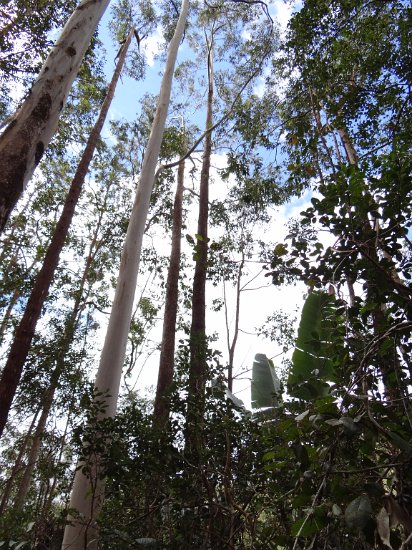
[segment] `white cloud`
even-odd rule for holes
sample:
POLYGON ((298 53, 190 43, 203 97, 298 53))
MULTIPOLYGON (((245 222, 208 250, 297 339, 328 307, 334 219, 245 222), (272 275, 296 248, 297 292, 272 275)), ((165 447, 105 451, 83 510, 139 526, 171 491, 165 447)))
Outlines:
POLYGON ((290 1, 284 0, 273 0, 273 1, 270 7, 270 13, 273 19, 278 23, 280 31, 282 37, 284 37, 290 19, 292 14, 300 10, 302 6, 302 0, 294 0, 290 1))
POLYGON ((155 57, 160 53, 162 45, 164 41, 164 37, 160 26, 158 26, 154 34, 150 35, 143 43, 143 50, 146 56, 147 63, 151 68, 155 62, 155 57))
POLYGON ((285 32, 291 16, 294 7, 290 4, 283 1, 285 0, 274 0, 275 15, 275 19, 279 25, 282 36, 285 32))

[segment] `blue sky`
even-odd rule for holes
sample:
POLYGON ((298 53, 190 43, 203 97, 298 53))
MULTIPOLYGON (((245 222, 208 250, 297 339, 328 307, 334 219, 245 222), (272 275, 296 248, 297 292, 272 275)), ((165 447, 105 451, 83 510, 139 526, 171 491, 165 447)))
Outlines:
MULTIPOLYGON (((271 357, 280 352, 273 343, 253 335, 256 327, 263 324, 267 316, 280 308, 292 314, 302 303, 303 285, 280 290, 272 286, 269 279, 262 274, 256 281, 256 286, 261 290, 244 293, 241 304, 241 327, 242 333, 239 338, 235 360, 236 366, 235 373, 251 367, 255 353, 264 353, 271 357)), ((161 65, 157 60, 153 61, 153 53, 161 36, 157 33, 154 37, 150 37, 142 47, 148 51, 149 63, 144 80, 137 82, 126 76, 119 82, 109 115, 109 120, 121 117, 133 122, 140 109, 139 101, 145 93, 157 94, 160 86, 160 77, 161 65)), ((257 238, 265 238, 275 242, 281 241, 285 233, 284 224, 288 216, 298 214, 306 205, 310 197, 305 196, 273 213, 273 222, 267 227, 265 236, 257 234, 257 238)), ((101 23, 101 37, 107 50, 106 73, 108 81, 112 74, 118 47, 113 45, 107 26, 111 15, 109 7, 101 23)), ((137 373, 141 372, 135 388, 140 390, 147 386, 152 386, 156 383, 158 355, 153 355, 141 370, 141 364, 136 366, 137 373)), ((219 335, 219 340, 213 346, 226 354, 226 328, 223 316, 209 311, 208 316, 209 333, 216 331, 219 335)), ((274 20, 279 16, 281 30, 284 31, 292 9, 291 5, 280 0, 276 0, 270 4, 270 12, 274 20)), ((250 385, 247 379, 250 373, 234 384, 234 391, 248 406, 250 402, 250 385)), ((233 321, 235 299, 232 290, 228 286, 226 290, 228 303, 229 323, 233 321)), ((213 299, 222 298, 222 288, 213 288, 209 286, 207 300, 210 305, 213 299)), ((211 197, 217 197, 222 193, 218 175, 215 170, 212 175, 217 182, 211 189, 211 197)), ((194 217, 189 223, 189 232, 195 233, 197 203, 193 203, 194 217)), ((217 154, 213 160, 212 165, 224 166, 225 154, 217 154)), ((159 236, 158 246, 168 253, 168 239, 163 236, 159 236)), ((179 51, 178 62, 188 55, 188 48, 184 42, 179 51)), ((202 129, 204 114, 201 108, 196 115, 196 123, 202 129)), ((161 339, 161 332, 157 329, 150 337, 161 339)), ((185 275, 190 282, 190 272, 185 275)), ((248 278, 254 277, 252 272, 248 278)))

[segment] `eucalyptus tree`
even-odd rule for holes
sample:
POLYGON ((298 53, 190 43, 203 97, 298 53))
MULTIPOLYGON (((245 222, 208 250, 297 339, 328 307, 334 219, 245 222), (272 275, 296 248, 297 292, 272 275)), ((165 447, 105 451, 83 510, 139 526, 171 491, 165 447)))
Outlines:
POLYGON ((16 541, 20 526, 13 524, 13 518, 23 516, 35 524, 30 536, 42 530, 42 524, 49 521, 49 534, 59 532, 58 522, 54 519, 57 512, 54 506, 56 500, 69 498, 71 477, 70 462, 74 435, 83 421, 86 407, 85 395, 89 389, 88 378, 96 360, 95 349, 98 342, 98 327, 110 304, 109 298, 112 287, 113 269, 118 263, 120 250, 130 209, 131 189, 121 180, 127 172, 124 160, 116 161, 121 148, 117 143, 114 151, 101 144, 93 161, 93 176, 86 182, 84 192, 80 199, 80 207, 68 239, 68 254, 63 258, 50 289, 51 303, 46 303, 43 323, 47 323, 47 332, 39 330, 33 342, 19 387, 7 433, 4 437, 5 444, 22 450, 21 460, 17 455, 15 467, 10 463, 3 471, 3 476, 9 478, 2 495, 2 505, 10 501, 0 529, 0 539, 9 527, 16 541), (34 431, 26 430, 27 419, 34 418, 34 431), (25 437, 21 441, 15 430, 23 430, 25 437), (41 414, 35 414, 39 406, 41 414))
MULTIPOLYGON (((178 310, 179 283, 181 258, 181 238, 183 218, 183 203, 185 168, 185 160, 179 162, 176 179, 177 183, 173 208, 170 260, 167 278, 162 335, 157 386, 154 404, 154 415, 158 423, 166 424, 169 417, 170 407, 169 401, 173 380, 177 314, 178 310)), ((185 137, 183 139, 181 155, 184 156, 185 137)))
MULTIPOLYGON (((93 334, 91 326, 94 321, 96 307, 99 308, 107 302, 107 289, 102 283, 102 279, 108 276, 117 256, 114 246, 119 238, 115 233, 115 225, 123 213, 118 200, 122 192, 119 185, 120 170, 115 156, 108 155, 110 160, 100 159, 99 166, 95 167, 95 183, 104 182, 104 188, 93 192, 91 201, 93 208, 84 205, 83 213, 91 210, 88 216, 91 233, 86 240, 84 235, 81 240, 87 241, 84 265, 79 281, 74 280, 74 289, 67 293, 73 303, 62 324, 58 326, 58 335, 53 338, 55 351, 49 376, 41 400, 42 409, 33 436, 23 476, 14 500, 14 509, 21 508, 25 502, 40 450, 41 443, 56 393, 64 394, 66 390, 72 400, 78 393, 75 388, 70 388, 70 379, 81 378, 81 365, 85 363, 86 350, 76 354, 76 340, 80 341, 86 337, 90 344, 93 334), (114 198, 117 202, 115 220, 112 213, 114 198), (105 164, 109 162, 113 165, 109 173, 105 164)), ((33 373, 28 372, 22 384, 28 386, 28 380, 33 379, 33 373)), ((62 396, 59 402, 60 409, 67 399, 62 396)), ((79 250, 83 251, 83 246, 78 246, 79 250)))
POLYGON ((195 266, 192 295, 192 310, 190 334, 190 355, 188 397, 188 406, 186 419, 187 425, 186 445, 189 452, 198 457, 201 447, 201 432, 200 427, 202 422, 204 403, 204 395, 207 375, 206 304, 206 287, 208 244, 209 185, 212 143, 213 110, 214 88, 214 70, 213 72, 215 34, 214 29, 216 21, 211 22, 210 36, 206 35, 207 85, 206 118, 204 147, 199 186, 199 207, 196 240, 195 266))
POLYGON ((226 145, 231 142, 232 137, 221 123, 223 118, 217 116, 219 103, 224 120, 230 119, 242 103, 242 93, 250 93, 253 84, 262 73, 263 68, 274 45, 273 27, 268 23, 261 21, 260 11, 244 6, 236 6, 230 3, 218 3, 207 7, 199 13, 199 24, 204 27, 205 40, 207 90, 205 138, 199 188, 199 211, 195 250, 195 265, 192 298, 192 316, 190 336, 190 357, 187 420, 187 449, 199 454, 201 447, 202 404, 204 400, 207 377, 207 345, 205 317, 206 313, 206 282, 209 265, 208 254, 209 192, 210 167, 212 151, 212 129, 216 147, 226 145), (243 39, 241 29, 246 32, 258 31, 263 40, 261 49, 257 51, 246 35, 243 39), (236 57, 236 66, 229 72, 227 68, 214 70, 214 63, 234 62, 236 57), (217 122, 212 122, 217 117, 217 122))
POLYGON ((56 130, 60 115, 82 60, 97 26, 110 0, 102 0, 98 2, 83 0, 77 7, 66 24, 58 40, 45 61, 37 79, 33 84, 30 93, 8 123, 0 138, 1 175, 0 186, 0 230, 3 230, 11 212, 26 186, 56 130))
MULTIPOLYGON (((160 150, 169 103, 174 69, 178 48, 184 33, 189 5, 188 0, 183 0, 174 35, 170 43, 155 116, 143 162, 139 184, 130 220, 123 250, 118 282, 96 380, 97 399, 102 401, 102 416, 114 416, 116 409, 117 399, 133 305, 135 288, 139 265, 143 234, 150 202, 150 198, 155 178, 156 165, 160 150)), ((71 507, 78 511, 84 520, 66 526, 63 547, 82 548, 85 540, 96 546, 95 525, 103 497, 103 486, 97 458, 91 468, 89 479, 81 469, 77 470, 74 482, 71 500, 71 507)))
POLYGON ((3 369, 0 384, 1 407, 0 412, 0 437, 3 431, 12 402, 30 346, 40 314, 62 251, 89 166, 115 92, 116 86, 126 58, 128 47, 133 37, 134 29, 131 29, 119 53, 119 58, 109 87, 98 118, 89 138, 70 187, 62 212, 51 242, 46 253, 42 268, 37 276, 22 319, 15 333, 8 359, 3 369))

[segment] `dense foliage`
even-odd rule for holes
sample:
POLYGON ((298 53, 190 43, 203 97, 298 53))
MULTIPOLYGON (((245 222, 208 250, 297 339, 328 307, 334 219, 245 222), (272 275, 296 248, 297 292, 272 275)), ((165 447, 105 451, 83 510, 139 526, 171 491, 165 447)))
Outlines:
MULTIPOLYGON (((206 2, 192 1, 160 155, 162 166, 153 191, 140 266, 139 281, 127 348, 120 403, 116 416, 103 418, 104 395, 93 390, 93 378, 113 296, 122 245, 155 112, 155 97, 143 94, 137 120, 123 120, 114 113, 98 144, 65 249, 43 310, 0 446, 0 545, 5 548, 60 548, 69 509, 69 500, 76 463, 93 480, 97 462, 106 497, 98 518, 98 548, 233 549, 405 549, 412 546, 412 355, 411 131, 412 10, 407 0, 305 0, 294 10, 285 33, 279 36, 275 14, 281 3, 247 0, 206 2), (154 394, 141 396, 138 372, 159 353, 168 264, 166 248, 173 224, 174 168, 185 154, 182 241, 173 382, 163 397, 169 413, 160 423, 153 411, 154 394), (245 374, 235 353, 242 336, 242 297, 256 279, 293 292, 305 284, 298 327, 280 310, 274 312, 259 330, 282 355, 272 360, 260 353, 245 374), (222 316, 227 348, 217 350, 214 322, 209 322, 197 351, 205 383, 194 385, 190 372, 196 347, 190 337, 194 264, 207 249, 207 290, 222 287, 222 297, 207 301, 206 308, 222 316), (218 167, 207 180, 220 186, 209 202, 209 237, 196 233, 194 215, 198 202, 199 166, 208 87, 206 74, 214 76, 213 127, 209 130, 218 167), (287 220, 285 238, 270 229, 282 207, 296 204, 303 193, 311 199, 297 218, 287 220), (252 412, 232 393, 235 376, 251 378, 252 412), (189 442, 196 433, 196 453, 189 442), (195 416, 187 411, 200 403, 195 416)), ((59 130, 2 236, 0 255, 0 342, 3 365, 52 235, 73 174, 104 94, 101 42, 95 35, 60 121, 59 130)), ((0 119, 15 108, 7 93, 19 80, 25 87, 38 70, 44 52, 73 7, 71 2, 11 2, 0 10, 0 119)), ((128 86, 143 86, 130 78, 144 78, 144 43, 158 24, 167 40, 173 34, 178 8, 174 2, 114 1, 109 24, 119 44, 133 24, 138 36, 124 76, 128 86)))

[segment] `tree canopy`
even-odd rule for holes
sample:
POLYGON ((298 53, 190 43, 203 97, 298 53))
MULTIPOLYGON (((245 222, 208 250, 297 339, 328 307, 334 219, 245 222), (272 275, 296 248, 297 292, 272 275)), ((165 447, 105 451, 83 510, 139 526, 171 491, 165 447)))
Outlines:
POLYGON ((102 2, 13 1, 0 5, 0 145, 20 167, 3 157, 1 192, 7 206, 0 243, 0 384, 2 432, 0 443, 0 547, 13 548, 302 549, 407 549, 412 543, 412 355, 411 131, 412 127, 412 8, 407 0, 304 0, 297 2, 246 0, 115 0, 102 2), (30 139, 33 158, 19 155, 14 136, 30 139), (80 171, 82 179, 73 198, 73 185, 80 171), (286 28, 279 24, 282 13, 289 14, 286 28), (38 112, 47 93, 51 104, 38 112), (148 371, 153 388, 143 388, 148 371))

